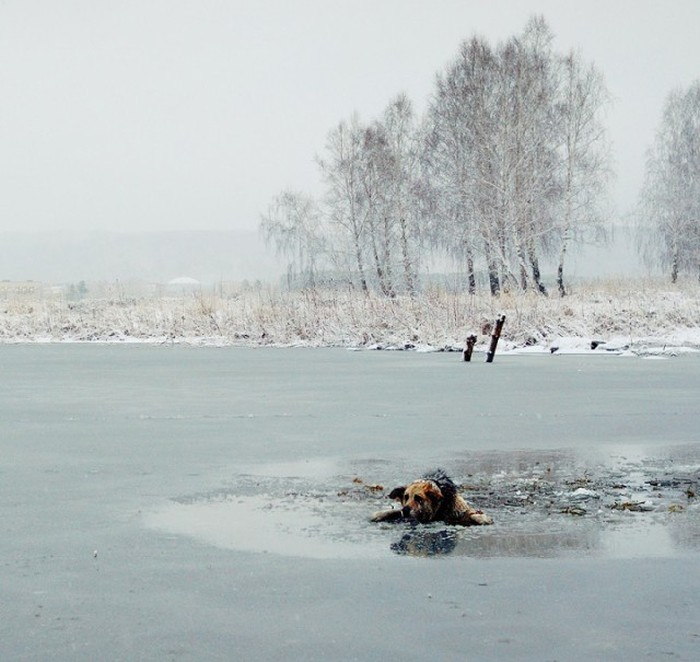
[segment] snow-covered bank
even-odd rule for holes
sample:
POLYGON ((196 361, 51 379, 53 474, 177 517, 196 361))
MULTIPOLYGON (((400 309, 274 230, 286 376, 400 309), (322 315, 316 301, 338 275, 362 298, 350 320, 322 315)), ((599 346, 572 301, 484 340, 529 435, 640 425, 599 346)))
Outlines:
POLYGON ((49 299, 0 301, 0 342, 178 342, 225 345, 384 348, 411 348, 421 350, 460 349, 467 335, 478 335, 477 351, 488 342, 490 324, 501 314, 507 317, 498 351, 592 351, 657 355, 700 350, 700 286, 694 282, 673 286, 645 281, 619 281, 577 286, 566 298, 540 296, 533 293, 496 297, 447 292, 441 289, 428 289, 417 298, 366 296, 357 292, 320 290, 294 293, 265 289, 243 292, 227 298, 203 292, 171 298, 66 301, 49 299))

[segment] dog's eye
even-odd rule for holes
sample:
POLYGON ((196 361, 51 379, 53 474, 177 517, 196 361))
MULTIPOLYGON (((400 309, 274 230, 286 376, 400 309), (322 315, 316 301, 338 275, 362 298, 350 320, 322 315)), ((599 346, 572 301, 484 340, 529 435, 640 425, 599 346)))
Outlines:
POLYGON ((422 503, 423 500, 421 496, 417 495, 414 498, 415 502, 419 504, 422 503))

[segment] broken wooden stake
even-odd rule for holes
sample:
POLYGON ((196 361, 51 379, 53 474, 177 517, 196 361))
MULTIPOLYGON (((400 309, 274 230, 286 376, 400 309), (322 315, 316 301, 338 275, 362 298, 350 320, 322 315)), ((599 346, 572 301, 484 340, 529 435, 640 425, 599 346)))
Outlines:
POLYGON ((467 336, 465 349, 463 351, 463 361, 467 362, 471 361, 472 352, 477 339, 478 338, 474 335, 467 336))
POLYGON ((505 320, 505 315, 504 315, 497 319, 491 338, 489 349, 486 355, 486 362, 489 363, 493 362, 496 351, 497 346, 505 320))

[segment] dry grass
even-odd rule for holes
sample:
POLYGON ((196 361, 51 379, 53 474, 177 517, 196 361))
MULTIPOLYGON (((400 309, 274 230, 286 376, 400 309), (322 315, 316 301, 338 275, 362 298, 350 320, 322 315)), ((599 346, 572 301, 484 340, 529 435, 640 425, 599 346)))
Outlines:
POLYGON ((504 313, 506 321, 502 339, 513 346, 532 344, 546 345, 558 337, 577 337, 595 339, 626 338, 632 341, 682 334, 692 338, 692 331, 700 329, 700 285, 688 282, 672 286, 652 281, 607 281, 578 285, 567 297, 544 297, 531 293, 505 294, 499 297, 449 292, 440 288, 428 288, 417 298, 399 297, 392 299, 349 291, 325 290, 289 293, 267 288, 242 292, 223 298, 204 291, 172 298, 107 299, 87 300, 76 303, 52 300, 0 302, 0 341, 106 341, 117 340, 215 342, 226 344, 331 346, 385 346, 428 345, 436 347, 462 346, 467 335, 474 333, 484 342, 483 326, 504 313))

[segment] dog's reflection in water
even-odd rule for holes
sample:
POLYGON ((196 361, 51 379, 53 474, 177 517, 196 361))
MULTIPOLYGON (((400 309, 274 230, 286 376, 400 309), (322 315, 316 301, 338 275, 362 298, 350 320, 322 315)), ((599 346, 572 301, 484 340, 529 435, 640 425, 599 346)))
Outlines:
POLYGON ((458 535, 456 530, 443 529, 439 530, 427 530, 423 527, 415 526, 409 531, 405 532, 399 540, 391 544, 390 549, 397 554, 419 557, 424 557, 446 555, 452 553, 457 545, 458 535))

